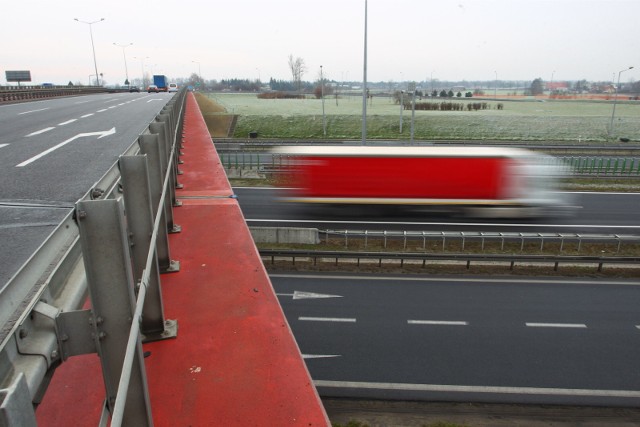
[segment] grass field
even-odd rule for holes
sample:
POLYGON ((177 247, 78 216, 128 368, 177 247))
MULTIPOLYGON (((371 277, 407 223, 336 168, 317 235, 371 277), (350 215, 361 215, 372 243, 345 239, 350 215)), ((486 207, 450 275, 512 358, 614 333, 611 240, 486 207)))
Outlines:
MULTIPOLYGON (((415 111, 414 138, 418 140, 487 140, 599 142, 606 141, 613 108, 613 101, 545 100, 523 99, 514 100, 486 100, 490 109, 477 111, 415 111), (499 102, 503 105, 503 110, 496 109, 499 102)), ((261 100, 254 94, 211 93, 206 95, 218 105, 223 107, 225 111, 211 113, 218 116, 237 115, 238 119, 233 137, 245 138, 254 130, 262 138, 302 139, 307 138, 323 138, 322 119, 322 100, 309 98, 302 100, 261 100)), ((324 99, 327 139, 360 139, 362 126, 362 98, 358 96, 342 96, 337 100, 333 97, 324 99)), ((411 110, 403 110, 403 134, 399 133, 400 107, 387 97, 375 97, 367 106, 367 139, 410 139, 411 110)), ((615 133, 617 137, 624 137, 636 142, 640 141, 640 102, 628 101, 620 97, 616 106, 615 121, 615 133)), ((465 104, 479 100, 463 99, 453 101, 465 104)))

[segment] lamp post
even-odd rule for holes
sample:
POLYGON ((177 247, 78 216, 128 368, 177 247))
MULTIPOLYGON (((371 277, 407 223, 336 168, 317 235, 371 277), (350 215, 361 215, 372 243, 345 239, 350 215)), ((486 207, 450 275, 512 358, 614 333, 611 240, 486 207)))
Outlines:
POLYGON ((614 128, 614 121, 616 106, 617 102, 618 88, 620 84, 620 77, 623 72, 630 70, 634 68, 635 67, 631 66, 626 69, 619 71, 618 76, 617 84, 615 87, 615 92, 613 108, 610 126, 609 132, 609 136, 613 138, 614 128))
POLYGON ((73 18, 78 22, 83 23, 89 25, 92 48, 94 64, 95 72, 97 81, 97 85, 100 86, 100 79, 99 81, 97 66, 95 50, 92 32, 92 24, 94 24, 105 20, 105 18, 101 18, 100 20, 90 22, 82 21, 77 18, 73 18))
POLYGON ((327 137, 326 136, 326 126, 325 109, 324 92, 323 71, 323 67, 324 66, 320 65, 320 74, 321 94, 322 105, 323 125, 323 136, 327 137))
POLYGON ((368 23, 367 10, 368 9, 367 0, 365 0, 364 21, 364 56, 363 75, 362 114, 362 145, 366 144, 367 125, 366 120, 367 114, 366 110, 367 96, 367 27, 368 23))
POLYGON ((128 77, 128 70, 125 52, 125 48, 130 46, 134 44, 132 43, 122 45, 115 43, 112 44, 115 46, 117 46, 122 48, 124 61, 125 67, 125 76, 126 78, 125 83, 128 87, 130 84, 128 77))

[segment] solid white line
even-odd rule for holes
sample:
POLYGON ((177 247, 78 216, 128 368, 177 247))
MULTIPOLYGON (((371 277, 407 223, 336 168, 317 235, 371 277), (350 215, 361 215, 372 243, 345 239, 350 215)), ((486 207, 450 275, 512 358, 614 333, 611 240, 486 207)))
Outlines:
POLYGON ((640 398, 640 391, 626 390, 571 389, 553 388, 515 387, 485 386, 445 385, 421 384, 393 383, 362 382, 315 380, 314 383, 316 387, 369 389, 413 391, 438 392, 481 393, 510 394, 542 395, 571 396, 602 397, 635 398, 640 398))
POLYGON ((299 317, 298 320, 301 321, 308 321, 329 322, 338 322, 355 323, 357 319, 353 318, 335 318, 315 317, 299 317))
POLYGON ((527 322, 526 325, 528 327, 538 327, 559 328, 587 328, 586 324, 578 324, 556 323, 531 323, 527 322))
POLYGON ((469 322, 463 321, 451 321, 429 320, 407 320, 407 324, 418 325, 432 325, 455 326, 467 326, 469 322))
POLYGON ((81 118, 86 118, 94 115, 94 113, 91 113, 81 116, 81 118))
POLYGON ((43 129, 29 134, 24 137, 28 137, 38 135, 46 132, 51 130, 55 128, 56 127, 50 127, 43 129))
POLYGON ((30 113, 42 111, 49 109, 51 107, 49 107, 45 108, 39 109, 27 111, 19 113, 17 114, 20 115, 28 114, 30 113))
POLYGON ((58 124, 58 126, 63 126, 74 122, 78 120, 76 119, 73 119, 66 121, 58 124))

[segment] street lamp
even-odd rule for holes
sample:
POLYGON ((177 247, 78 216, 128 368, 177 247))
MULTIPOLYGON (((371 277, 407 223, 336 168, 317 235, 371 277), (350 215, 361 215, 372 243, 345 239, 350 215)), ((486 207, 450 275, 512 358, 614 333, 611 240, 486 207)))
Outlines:
POLYGON ((101 18, 100 20, 90 22, 82 21, 77 18, 74 18, 77 22, 84 23, 89 25, 91 42, 92 46, 93 55, 95 72, 97 81, 97 85, 100 86, 100 81, 98 75, 96 58, 93 38, 92 31, 92 24, 94 24, 105 20, 105 18, 101 18))
POLYGON ((122 48, 124 61, 125 67, 125 74, 126 78, 125 83, 128 87, 130 84, 128 77, 128 71, 126 57, 125 52, 125 48, 130 46, 134 44, 132 43, 122 45, 115 43, 112 45, 117 46, 122 48))
POLYGON ((631 66, 626 69, 619 71, 618 76, 617 84, 615 87, 615 94, 613 108, 610 126, 609 132, 610 130, 609 136, 613 138, 614 128, 614 121, 616 106, 617 102, 618 88, 620 84, 620 77, 623 72, 630 70, 634 68, 635 67, 631 66))

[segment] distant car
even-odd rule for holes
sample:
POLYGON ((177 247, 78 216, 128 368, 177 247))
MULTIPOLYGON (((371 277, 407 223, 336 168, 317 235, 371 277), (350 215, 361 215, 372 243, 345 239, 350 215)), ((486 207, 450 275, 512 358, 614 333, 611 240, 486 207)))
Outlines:
POLYGON ((159 91, 158 87, 157 86, 152 84, 148 86, 147 91, 149 93, 153 92, 158 93, 159 91))
POLYGON ((169 83, 168 88, 168 92, 177 92, 178 90, 178 85, 175 83, 169 83))
POLYGON ((130 86, 128 90, 130 92, 140 92, 140 91, 139 87, 135 86, 130 86))

